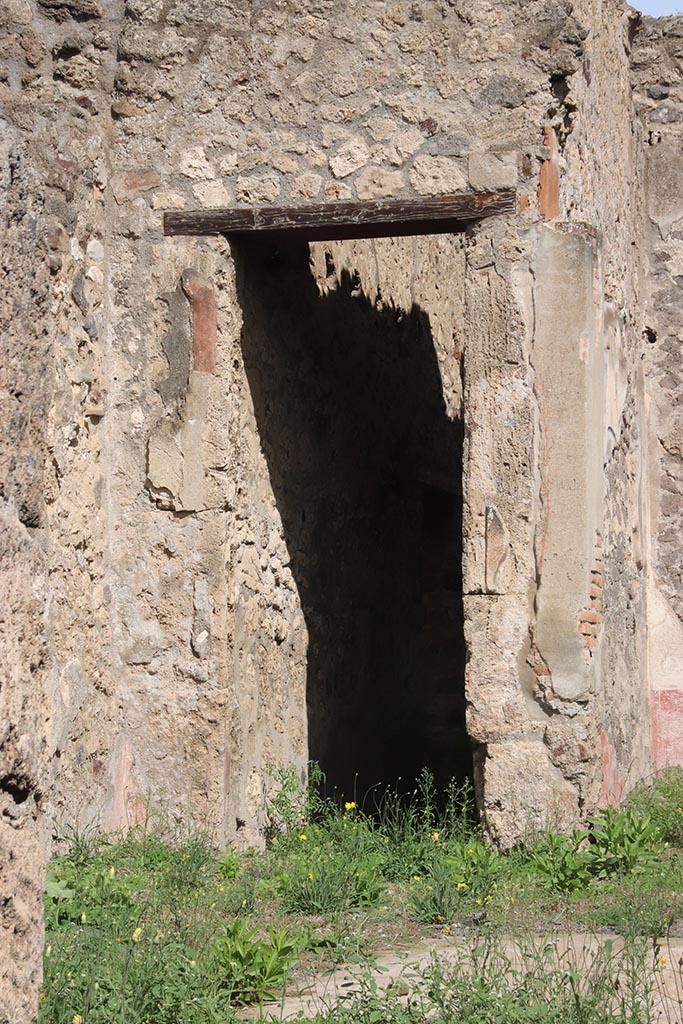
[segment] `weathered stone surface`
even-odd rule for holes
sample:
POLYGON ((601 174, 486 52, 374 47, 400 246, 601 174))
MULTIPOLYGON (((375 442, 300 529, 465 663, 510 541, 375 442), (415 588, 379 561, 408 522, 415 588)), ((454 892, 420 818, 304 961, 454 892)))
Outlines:
POLYGON ((501 189, 515 188, 517 184, 517 153, 494 153, 488 154, 476 153, 470 155, 468 161, 468 176, 470 187, 475 190, 482 191, 495 191, 501 189))
POLYGON ((46 412, 50 406, 52 386, 49 313, 50 281, 41 222, 45 190, 24 142, 10 123, 0 116, 0 271, 4 284, 0 301, 0 329, 3 339, 3 357, 0 369, 0 414, 6 437, 0 452, 0 587, 4 596, 0 608, 0 1021, 25 1023, 34 1019, 42 973, 41 946, 43 931, 42 889, 49 844, 49 824, 45 813, 53 777, 49 758, 53 749, 50 719, 59 713, 53 705, 51 652, 48 637, 49 570, 44 531, 46 519, 44 466, 47 453, 46 412))
POLYGON ((576 790, 558 769, 548 765, 540 775, 536 767, 546 759, 542 742, 539 740, 490 745, 480 767, 483 790, 481 797, 482 810, 491 835, 500 846, 507 848, 517 841, 519 834, 530 836, 541 834, 549 829, 568 830, 578 817, 576 790), (512 780, 526 780, 525 788, 512 784, 512 780), (490 797, 494 792, 496 796, 495 802, 490 797))
POLYGON ((5 0, 5 2, 0 10, 0 27, 18 25, 22 26, 31 24, 32 18, 32 14, 30 5, 28 0, 5 0))
POLYGON ((337 152, 329 158, 329 167, 336 178, 344 178, 363 167, 369 161, 369 151, 365 142, 358 138, 353 138, 340 147, 337 152))
POLYGON ((115 200, 119 204, 132 200, 142 193, 157 188, 161 183, 161 179, 155 171, 146 169, 147 170, 134 170, 118 172, 112 176, 110 184, 115 200))
POLYGON ((363 169, 356 179, 355 183, 357 194, 360 199, 375 199, 397 195, 404 189, 404 180, 400 174, 377 167, 370 166, 363 169))
POLYGON ((48 853, 46 817, 77 825, 130 825, 150 796, 180 814, 190 800, 220 838, 258 844, 270 763, 284 762, 302 772, 320 736, 351 736, 346 756, 361 759, 373 782, 404 770, 408 754, 466 774, 473 741, 479 804, 497 841, 508 845, 533 826, 569 823, 659 765, 683 758, 683 632, 680 330, 682 263, 680 19, 636 26, 618 4, 592 0, 454 4, 362 3, 269 4, 79 0, 5 1, 0 16, 8 64, 3 80, 0 180, 3 339, 0 392, 5 442, 0 448, 2 636, 0 840, 13 856, 0 859, 0 936, 1 1024, 31 1022, 39 980, 41 866, 48 853), (222 238, 164 239, 163 209, 442 195, 469 189, 519 188, 519 213, 457 236, 326 244, 257 253, 222 238), (180 286, 188 266, 197 273, 188 298, 180 286), (649 237, 644 238, 641 198, 647 194, 649 237))
POLYGON ((323 181, 322 177, 318 173, 309 172, 295 178, 292 185, 292 195, 295 197, 301 197, 311 199, 316 198, 320 193, 323 181))
POLYGON ((681 244, 683 217, 682 151, 683 125, 679 116, 683 78, 680 65, 680 35, 683 19, 677 18, 657 22, 648 18, 635 42, 633 82, 646 117, 646 130, 651 144, 645 148, 646 211, 651 225, 649 264, 645 287, 642 346, 647 385, 648 429, 655 442, 649 449, 649 527, 652 537, 648 597, 648 656, 650 671, 653 757, 658 768, 683 762, 683 563, 680 556, 683 543, 683 451, 680 408, 683 377, 681 370, 683 263, 681 244), (651 99, 664 102, 654 107, 644 99, 644 93, 651 99), (651 66, 651 53, 657 57, 651 66))
POLYGON ((68 16, 87 18, 99 18, 102 14, 102 8, 99 0, 37 0, 38 5, 47 13, 61 20, 68 16))
POLYGON ((549 227, 542 232, 534 267, 534 307, 537 311, 532 346, 536 390, 543 396, 544 451, 541 472, 545 511, 537 555, 539 583, 536 598, 535 644, 550 672, 552 690, 564 700, 587 699, 591 686, 590 663, 586 663, 576 624, 589 587, 596 533, 602 530, 604 406, 603 356, 594 333, 594 262, 592 242, 580 233, 554 232, 549 227))
POLYGON ((237 178, 236 189, 236 196, 238 201, 249 204, 256 204, 266 202, 274 202, 280 194, 280 181, 274 176, 243 176, 237 178))
POLYGON ((412 186, 419 195, 430 195, 454 193, 466 189, 467 185, 466 177, 460 165, 449 157, 429 156, 416 157, 410 172, 410 181, 412 186))

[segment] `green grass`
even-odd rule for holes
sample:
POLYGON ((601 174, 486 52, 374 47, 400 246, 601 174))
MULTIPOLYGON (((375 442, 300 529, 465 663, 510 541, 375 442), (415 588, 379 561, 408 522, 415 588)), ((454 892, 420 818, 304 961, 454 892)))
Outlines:
POLYGON ((645 1024, 651 992, 651 956, 656 942, 683 913, 683 773, 673 771, 632 794, 625 809, 606 809, 570 836, 550 833, 504 856, 491 847, 474 821, 471 790, 453 788, 438 796, 426 771, 408 798, 386 791, 367 812, 352 801, 339 806, 319 796, 319 789, 303 790, 292 773, 279 771, 279 794, 267 810, 266 849, 218 851, 201 827, 178 832, 163 824, 146 824, 122 836, 72 834, 69 852, 51 862, 45 895, 46 951, 38 1024, 231 1024, 241 1006, 280 997, 289 980, 345 962, 367 962, 384 947, 464 930, 470 944, 454 966, 435 961, 412 984, 409 999, 382 991, 369 969, 361 991, 332 1011, 329 1020, 383 1024, 423 1021, 496 1024, 612 1021, 645 1024), (584 963, 569 963, 545 940, 555 920, 567 928, 612 929, 629 938, 620 954, 608 940, 584 963), (516 960, 502 937, 516 936, 516 960))

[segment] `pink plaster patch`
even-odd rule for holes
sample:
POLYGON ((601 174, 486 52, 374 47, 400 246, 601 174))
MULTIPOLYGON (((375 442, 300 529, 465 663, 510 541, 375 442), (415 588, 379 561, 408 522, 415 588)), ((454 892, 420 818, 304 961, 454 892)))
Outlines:
POLYGON ((190 302, 192 313, 193 355, 193 370, 201 372, 214 373, 217 329, 217 316, 215 299, 212 285, 194 270, 186 270, 182 276, 182 287, 190 302))
POLYGON ((656 771, 667 767, 683 765, 683 691, 674 689, 652 691, 650 695, 653 755, 656 771))
POLYGON ((119 756, 115 771, 113 782, 114 793, 112 803, 104 822, 104 830, 113 832, 128 829, 144 821, 146 812, 145 803, 142 793, 133 776, 134 756, 131 746, 127 738, 123 737, 119 756))
POLYGON ((624 786, 617 769, 614 750, 604 729, 601 734, 602 768, 602 785, 600 799, 600 806, 615 805, 620 803, 624 795, 624 786))

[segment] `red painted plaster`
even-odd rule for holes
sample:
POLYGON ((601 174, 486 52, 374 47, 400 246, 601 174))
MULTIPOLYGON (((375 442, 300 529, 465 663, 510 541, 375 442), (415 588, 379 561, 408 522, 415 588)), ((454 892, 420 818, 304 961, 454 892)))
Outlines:
POLYGON ((217 327, 216 303, 212 286, 207 280, 193 270, 188 270, 182 274, 182 287, 191 304, 193 341, 193 370, 210 373, 215 373, 215 362, 217 327))
POLYGON ((624 795, 624 785, 620 777, 616 764, 616 759, 614 750, 604 729, 601 734, 602 768, 602 784, 600 798, 601 806, 620 803, 624 795))
POLYGON ((560 181, 558 140, 554 129, 547 125, 544 129, 544 141, 549 153, 549 158, 543 162, 540 169, 538 197, 541 215, 544 220, 551 220, 559 217, 560 207, 560 181))
POLYGON ((683 765, 683 691, 674 689, 652 691, 650 697, 653 757, 656 771, 670 766, 683 765))
POLYGON ((105 831, 118 831, 125 830, 144 821, 146 812, 145 802, 142 794, 133 776, 134 757, 132 748, 127 738, 123 736, 118 761, 114 771, 113 786, 114 791, 112 804, 104 822, 105 831))

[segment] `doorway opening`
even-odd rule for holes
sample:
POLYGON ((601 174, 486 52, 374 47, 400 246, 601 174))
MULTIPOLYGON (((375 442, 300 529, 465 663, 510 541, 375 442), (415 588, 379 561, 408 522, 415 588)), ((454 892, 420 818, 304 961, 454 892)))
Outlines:
POLYGON ((462 419, 448 414, 429 315, 415 303, 406 309, 365 294, 358 273, 331 269, 331 287, 320 290, 313 273, 307 242, 243 243, 234 246, 239 300, 243 311, 242 352, 260 437, 308 633, 307 694, 309 757, 322 765, 329 791, 360 802, 375 785, 396 785, 407 791, 425 766, 442 788, 452 777, 462 781, 472 776, 472 752, 465 726, 465 651, 462 602, 462 419))

